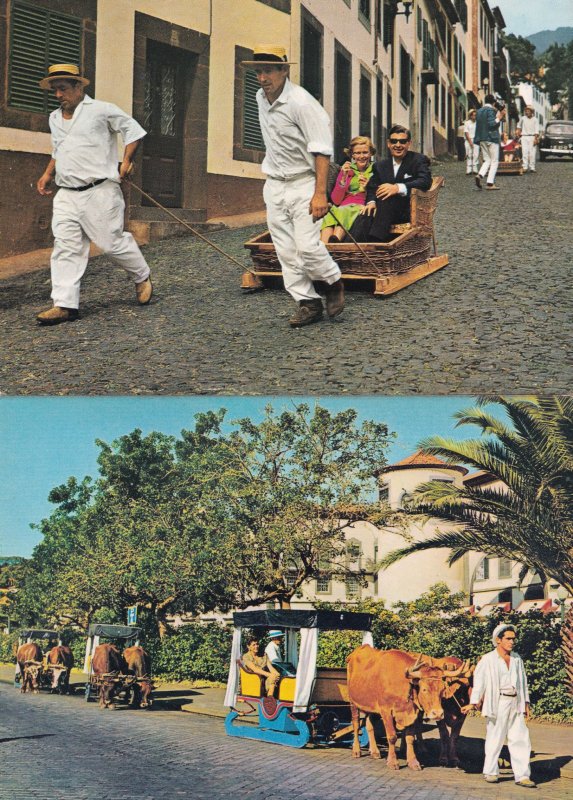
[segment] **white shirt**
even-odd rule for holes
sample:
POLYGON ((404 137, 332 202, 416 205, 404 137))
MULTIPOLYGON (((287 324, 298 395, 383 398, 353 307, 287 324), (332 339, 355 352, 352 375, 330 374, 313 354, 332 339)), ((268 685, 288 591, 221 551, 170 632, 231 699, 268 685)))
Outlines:
POLYGON ((477 704, 483 700, 482 713, 484 717, 496 718, 502 687, 505 692, 510 686, 517 690, 517 707, 522 714, 525 710, 525 703, 529 702, 529 693, 526 674, 520 656, 512 651, 510 655, 510 668, 508 669, 505 663, 495 649, 481 658, 477 665, 473 678, 473 686, 470 697, 470 703, 477 704))
POLYGON ((276 661, 281 662, 283 661, 281 650, 279 645, 272 641, 265 647, 265 653, 268 657, 271 663, 276 661))
POLYGON ((287 77, 282 93, 271 106, 261 87, 256 94, 259 112, 259 119, 266 150, 266 154, 262 166, 262 171, 271 177, 291 177, 309 171, 315 172, 315 164, 314 153, 330 157, 333 153, 333 143, 328 114, 317 101, 303 88, 290 82, 287 77))
POLYGON ((534 115, 530 118, 525 115, 523 115, 520 120, 517 127, 521 130, 521 135, 526 136, 539 135, 539 125, 538 121, 534 115))
POLYGON ((473 144, 475 133, 476 125, 476 121, 468 119, 464 125, 464 133, 468 135, 471 139, 473 144))
POLYGON ((119 183, 117 142, 116 134, 121 133, 125 145, 143 138, 147 133, 135 120, 113 104, 96 100, 86 95, 74 111, 72 119, 66 122, 59 108, 50 114, 49 121, 52 139, 52 155, 56 163, 55 182, 59 187, 78 187, 102 178, 106 178, 119 183))

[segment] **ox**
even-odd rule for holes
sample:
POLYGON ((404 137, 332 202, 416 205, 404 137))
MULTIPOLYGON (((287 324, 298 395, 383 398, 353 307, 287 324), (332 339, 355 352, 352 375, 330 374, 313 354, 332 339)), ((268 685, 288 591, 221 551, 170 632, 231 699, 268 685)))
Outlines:
POLYGON ((379 714, 384 724, 388 745, 387 765, 393 769, 399 769, 396 752, 397 730, 403 731, 406 739, 407 763, 411 769, 418 770, 422 768, 415 755, 414 742, 417 720, 421 714, 425 720, 436 722, 443 720, 442 696, 444 692, 443 669, 430 664, 410 653, 398 650, 378 651, 368 645, 363 645, 355 650, 347 659, 348 689, 354 734, 352 754, 356 758, 360 758, 360 747, 358 738, 359 720, 359 711, 366 713, 366 723, 371 758, 380 758, 380 752, 376 743, 370 714, 379 714))
MULTIPOLYGON (((471 677, 473 673, 474 667, 470 666, 469 661, 463 661, 456 657, 434 658, 423 656, 424 660, 443 670, 444 691, 442 697, 442 705, 444 713, 443 719, 437 722, 440 736, 440 747, 439 762, 440 766, 459 768, 460 763, 457 753, 457 743, 466 717, 461 711, 461 707, 468 704, 471 687, 471 677)), ((419 725, 416 736, 419 752, 425 752, 425 746, 422 739, 421 725, 419 725)), ((418 654, 410 654, 417 657, 418 654)))
POLYGON ((151 678, 151 661, 147 652, 140 646, 132 646, 124 650, 123 656, 127 666, 128 674, 135 676, 135 680, 132 686, 132 705, 138 707, 147 708, 152 706, 153 702, 152 694, 153 686, 151 678))
POLYGON ((50 686, 52 693, 57 692, 61 694, 69 693, 69 680, 70 672, 74 665, 74 658, 71 649, 65 645, 59 645, 54 647, 48 652, 46 661, 47 669, 51 674, 51 681, 50 686))
POLYGON ((123 657, 115 645, 104 643, 97 646, 94 652, 91 665, 93 674, 96 678, 99 686, 100 708, 114 708, 113 699, 123 687, 123 675, 128 671, 123 657))
POLYGON ((21 645, 18 649, 16 657, 18 668, 21 678, 21 692, 25 693, 28 689, 34 693, 39 693, 43 664, 42 665, 43 654, 39 645, 33 642, 28 642, 21 645))

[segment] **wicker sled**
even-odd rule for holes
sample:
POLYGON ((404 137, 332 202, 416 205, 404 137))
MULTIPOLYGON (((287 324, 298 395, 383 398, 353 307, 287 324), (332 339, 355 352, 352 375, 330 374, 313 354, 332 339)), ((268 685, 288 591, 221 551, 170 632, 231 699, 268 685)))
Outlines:
POLYGON ((518 158, 511 161, 500 161, 497 170, 496 175, 522 175, 524 172, 522 159, 518 158))
MULTIPOLYGON (((362 250, 367 254, 368 258, 351 242, 327 244, 327 248, 341 269, 343 279, 374 281, 374 295, 390 295, 448 265, 448 254, 437 255, 433 224, 433 217, 437 205, 438 193, 444 182, 444 177, 434 177, 431 188, 426 192, 414 189, 411 193, 411 222, 393 226, 391 230, 397 237, 389 243, 360 243, 362 250)), ((250 250, 255 271, 243 273, 241 287, 247 289, 256 289, 264 287, 264 278, 279 277, 281 270, 270 235, 268 230, 246 242, 245 247, 250 250)))

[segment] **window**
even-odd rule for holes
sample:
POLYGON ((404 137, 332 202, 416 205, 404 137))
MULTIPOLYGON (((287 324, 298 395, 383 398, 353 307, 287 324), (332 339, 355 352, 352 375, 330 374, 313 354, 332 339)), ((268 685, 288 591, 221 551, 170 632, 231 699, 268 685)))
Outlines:
POLYGON ((323 72, 322 68, 323 52, 323 28, 303 7, 302 32, 301 73, 301 85, 316 99, 321 103, 323 91, 323 72))
POLYGON ((410 103, 411 73, 411 65, 412 63, 409 55, 403 46, 400 46, 400 100, 408 107, 410 103))
POLYGON ((380 502, 389 502, 389 486, 386 484, 384 484, 379 487, 379 498, 380 502))
POLYGON ((440 123, 444 128, 446 125, 446 87, 444 83, 441 83, 440 88, 441 99, 440 110, 440 123))
MULTIPOLYGON (((374 144, 378 153, 382 153, 383 149, 384 136, 383 135, 383 83, 381 77, 376 77, 376 121, 374 133, 374 144)), ((379 491, 379 499, 382 500, 382 486, 379 491)), ((385 491, 388 491, 387 486, 385 491)))
POLYGON ((371 137, 371 83, 370 76, 362 72, 360 77, 359 98, 359 135, 371 137))
POLYGON ((499 578, 510 578, 511 576, 512 561, 508 558, 502 557, 500 559, 499 557, 498 574, 499 578))
POLYGON ((347 599, 351 598, 355 598, 359 597, 360 593, 360 584, 358 576, 350 575, 346 579, 346 593, 347 599))
POLYGON ((422 11, 420 7, 421 6, 417 6, 417 37, 418 41, 422 42, 423 32, 422 34, 423 28, 422 24, 423 20, 422 11))
POLYGON ((285 578, 285 583, 287 587, 287 588, 291 589, 295 586, 296 576, 295 574, 291 573, 286 573, 285 578))
POLYGON ((48 66, 57 63, 65 63, 82 64, 82 23, 80 19, 20 2, 14 2, 11 21, 8 90, 8 106, 43 113, 47 113, 59 106, 53 96, 39 87, 38 82, 47 74, 48 66))
POLYGON ((316 578, 316 593, 331 593, 331 585, 330 578, 327 574, 316 578))
POLYGON ((346 549, 347 554, 350 559, 355 560, 359 558, 361 554, 361 545, 359 541, 354 539, 348 541, 346 549))
POLYGON ((342 150, 349 144, 351 136, 351 79, 352 75, 350 54, 337 43, 335 47, 335 85, 334 89, 335 103, 333 119, 334 127, 334 159, 341 162, 347 159, 342 150))
POLYGON ((475 581, 485 580, 489 579, 489 559, 484 557, 476 569, 475 576, 475 581))
POLYGON ((264 150, 264 144, 259 122, 258 109, 256 98, 256 93, 259 87, 258 81, 254 70, 246 69, 244 79, 243 130, 242 143, 245 148, 264 150))
POLYGON ((371 18, 371 0, 359 0, 358 7, 358 12, 360 21, 370 30, 371 18))
POLYGON ((383 44, 385 48, 394 45, 394 28, 395 12, 393 11, 393 7, 390 0, 384 0, 383 9, 383 44))

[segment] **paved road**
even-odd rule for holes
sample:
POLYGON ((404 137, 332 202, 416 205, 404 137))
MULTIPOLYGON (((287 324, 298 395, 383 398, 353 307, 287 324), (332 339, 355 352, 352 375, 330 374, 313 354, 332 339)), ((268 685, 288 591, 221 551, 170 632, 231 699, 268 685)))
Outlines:
MULTIPOLYGON (((397 772, 387 770, 384 762, 363 757, 359 762, 352 759, 347 749, 294 749, 226 737, 222 720, 162 709, 159 702, 151 712, 122 709, 102 711, 94 703, 86 704, 82 696, 22 695, 4 683, 0 689, 0 741, 2 754, 0 770, 0 800, 173 800, 180 797, 196 800, 228 800, 231 796, 248 800, 352 800, 358 797, 380 796, 411 800, 489 800, 522 798, 527 791, 515 787, 508 771, 498 786, 485 785, 476 764, 467 772, 430 767, 417 774, 404 767, 397 772)), ((573 780, 543 778, 534 796, 539 800, 572 800, 573 780)))
MULTIPOLYGON (((243 295, 239 287, 240 269, 192 236, 160 242, 145 248, 156 282, 156 296, 150 307, 138 308, 125 275, 102 256, 91 263, 83 287, 81 320, 49 329, 35 327, 34 315, 49 299, 49 273, 43 270, 0 281, 1 322, 4 360, 0 370, 0 391, 9 394, 342 394, 450 394, 552 392, 570 392, 573 364, 570 358, 573 326, 572 229, 569 218, 573 163, 541 163, 537 175, 499 177, 500 192, 478 191, 457 162, 436 166, 434 172, 447 177, 436 219, 439 251, 449 253, 450 266, 390 298, 376 299, 366 290, 350 292, 347 309, 338 323, 326 322, 293 332, 287 325, 293 306, 283 290, 243 295)), ((248 260, 242 245, 261 226, 213 233, 212 239, 237 258, 248 260)))

